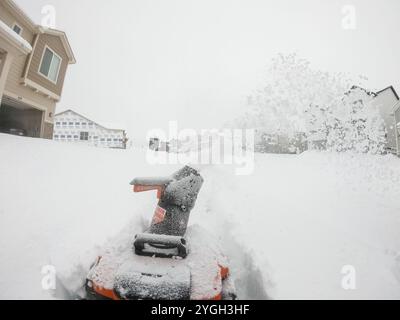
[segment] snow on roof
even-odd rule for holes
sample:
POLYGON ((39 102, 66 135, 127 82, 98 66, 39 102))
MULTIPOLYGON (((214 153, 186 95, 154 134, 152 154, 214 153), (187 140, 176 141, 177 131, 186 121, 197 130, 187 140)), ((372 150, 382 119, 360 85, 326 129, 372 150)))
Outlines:
POLYGON ((102 122, 101 125, 106 128, 112 130, 122 130, 126 131, 126 126, 122 124, 106 122, 102 122))
POLYGON ((114 123, 107 123, 101 122, 101 124, 98 122, 94 121, 87 117, 71 109, 68 109, 59 113, 55 114, 55 118, 56 117, 69 112, 73 113, 81 117, 98 125, 99 126, 109 130, 113 130, 126 131, 126 126, 120 125, 118 125, 114 123))
POLYGON ((14 31, 2 21, 0 19, 0 33, 6 36, 13 44, 18 46, 19 47, 27 54, 31 52, 32 51, 32 47, 29 43, 29 42, 24 39, 14 31))

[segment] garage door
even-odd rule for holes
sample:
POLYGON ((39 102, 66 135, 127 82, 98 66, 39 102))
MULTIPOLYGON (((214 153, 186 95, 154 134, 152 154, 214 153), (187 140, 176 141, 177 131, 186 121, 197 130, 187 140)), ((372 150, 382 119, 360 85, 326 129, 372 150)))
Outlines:
POLYGON ((0 112, 0 131, 4 133, 8 133, 22 135, 32 137, 40 137, 41 133, 42 122, 43 116, 43 111, 38 110, 28 105, 22 103, 6 96, 4 96, 1 103, 0 112))

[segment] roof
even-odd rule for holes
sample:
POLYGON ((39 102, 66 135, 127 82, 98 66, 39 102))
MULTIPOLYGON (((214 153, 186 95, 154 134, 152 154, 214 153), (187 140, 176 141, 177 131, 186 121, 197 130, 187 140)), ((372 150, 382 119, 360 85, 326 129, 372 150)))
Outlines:
POLYGON ((58 30, 49 28, 39 27, 39 32, 45 34, 47 34, 59 37, 66 51, 69 61, 70 64, 75 64, 76 60, 73 52, 65 32, 58 30))
POLYGON ((25 22, 25 23, 29 28, 31 31, 35 31, 37 30, 37 26, 36 24, 14 1, 10 0, 4 0, 4 5, 5 5, 12 11, 14 15, 18 17, 25 22))
POLYGON ((400 100, 399 96, 395 90, 393 86, 390 86, 376 93, 378 95, 383 92, 389 90, 391 90, 395 96, 397 100, 400 100))
POLYGON ((71 109, 68 109, 64 111, 56 114, 55 113, 55 117, 59 116, 68 112, 71 112, 87 120, 88 121, 92 122, 102 128, 107 130, 111 130, 126 131, 126 130, 122 128, 118 129, 114 127, 110 127, 102 125, 100 125, 100 124, 77 112, 71 109))
POLYGON ((31 31, 43 34, 48 34, 56 36, 60 38, 65 49, 69 59, 69 63, 72 64, 76 63, 75 57, 65 32, 59 30, 47 28, 37 25, 13 0, 3 0, 5 5, 13 14, 21 19, 28 27, 31 31))
POLYGON ((102 121, 103 125, 103 127, 104 127, 111 130, 124 130, 125 132, 125 126, 117 123, 105 122, 102 121))
POLYGON ((6 39, 10 44, 25 54, 29 54, 32 50, 32 46, 24 39, 10 28, 2 21, 0 19, 0 35, 6 39))
MULTIPOLYGON (((399 96, 393 86, 389 86, 375 93, 376 92, 369 91, 361 87, 355 85, 353 86, 352 86, 350 90, 344 94, 350 94, 351 91, 355 89, 359 89, 365 92, 367 95, 372 96, 375 98, 376 97, 380 94, 388 90, 391 90, 394 95, 396 99, 396 100, 400 100, 399 96)), ((396 103, 394 107, 394 110, 397 110, 399 107, 400 109, 400 103, 396 103)))

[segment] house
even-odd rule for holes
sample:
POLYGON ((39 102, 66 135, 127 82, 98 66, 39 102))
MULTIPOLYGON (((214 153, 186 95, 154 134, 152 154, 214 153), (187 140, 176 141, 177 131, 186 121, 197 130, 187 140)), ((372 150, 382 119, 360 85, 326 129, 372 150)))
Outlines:
POLYGON ((66 110, 66 111, 59 113, 54 116, 55 124, 53 138, 56 141, 85 144, 95 146, 113 148, 126 149, 126 144, 128 140, 124 129, 119 129, 103 126, 72 110, 66 110))
POLYGON ((398 94, 392 86, 390 86, 376 93, 373 103, 379 109, 381 116, 384 121, 386 129, 387 137, 387 143, 386 147, 387 151, 396 154, 400 156, 400 150, 399 137, 400 133, 399 129, 400 117, 400 100, 398 94))
POLYGON ((69 65, 76 62, 72 49, 65 33, 59 30, 49 29, 37 25, 11 0, 0 0, 0 127, 2 132, 9 132, 16 129, 21 130, 26 136, 51 139, 53 135, 54 114, 57 103, 61 98, 65 76, 69 65))

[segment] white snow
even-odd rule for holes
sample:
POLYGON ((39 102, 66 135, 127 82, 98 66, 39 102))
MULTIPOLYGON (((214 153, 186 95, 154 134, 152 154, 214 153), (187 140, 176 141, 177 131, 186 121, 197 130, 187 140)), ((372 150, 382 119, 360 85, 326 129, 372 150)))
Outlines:
POLYGON ((29 43, 29 42, 24 39, 19 35, 15 32, 8 26, 2 21, 0 19, 0 30, 4 32, 8 36, 22 48, 29 53, 32 51, 32 47, 29 43))
MULTIPOLYGON (((190 224, 198 224, 219 237, 231 262, 241 298, 335 299, 400 298, 400 160, 393 156, 383 156, 307 152, 300 155, 257 155, 254 174, 247 176, 234 176, 234 168, 225 166, 206 166, 201 173, 205 181, 192 214, 190 224), (344 276, 341 272, 345 265, 354 266, 356 273, 356 290, 344 290, 341 285, 344 276)), ((133 194, 129 181, 138 176, 167 176, 177 170, 178 166, 153 166, 146 164, 145 150, 114 150, 56 143, 52 141, 17 137, 0 134, 0 288, 0 299, 30 299, 73 298, 81 286, 90 265, 108 242, 117 236, 130 239, 150 222, 156 203, 156 193, 133 194), (55 266, 59 280, 56 291, 42 289, 42 267, 50 264, 55 266)))

